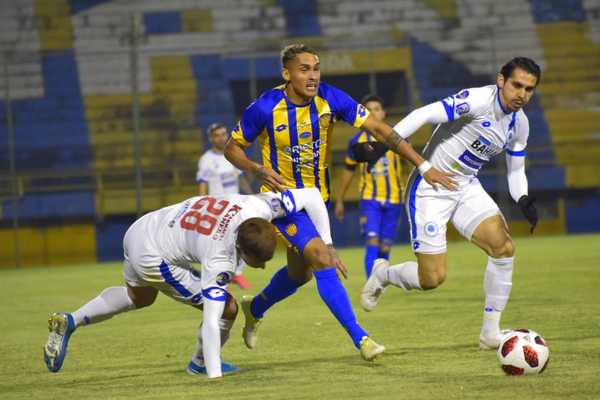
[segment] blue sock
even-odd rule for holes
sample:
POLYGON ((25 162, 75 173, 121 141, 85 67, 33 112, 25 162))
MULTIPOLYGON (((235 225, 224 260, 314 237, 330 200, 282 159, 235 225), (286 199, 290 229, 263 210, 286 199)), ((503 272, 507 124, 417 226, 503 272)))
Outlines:
POLYGON ((383 258, 389 261, 390 253, 389 251, 384 251, 380 250, 378 254, 378 258, 383 258))
POLYGON ((377 259, 379 251, 379 246, 377 245, 369 245, 369 243, 366 247, 365 256, 365 271, 367 278, 369 278, 371 274, 373 266, 374 260, 377 259))
POLYGON ((287 265, 276 272, 267 286, 256 296, 254 298, 251 305, 252 314, 259 319, 263 318, 264 314, 271 306, 295 293, 299 287, 303 285, 303 283, 298 282, 289 277, 288 272, 287 265))
POLYGON ((339 322, 350 335, 355 346, 359 349, 361 339, 369 334, 358 324, 347 293, 341 282, 337 276, 336 269, 332 267, 326 269, 314 272, 318 291, 323 300, 339 322))

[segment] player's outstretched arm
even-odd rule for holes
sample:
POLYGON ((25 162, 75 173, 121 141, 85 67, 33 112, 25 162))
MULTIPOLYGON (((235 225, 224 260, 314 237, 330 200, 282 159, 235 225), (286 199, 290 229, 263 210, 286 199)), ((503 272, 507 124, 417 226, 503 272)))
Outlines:
MULTIPOLYGON (((410 162, 416 167, 427 182, 435 188, 439 184, 449 190, 455 190, 457 184, 451 179, 452 173, 444 173, 431 166, 422 156, 418 154, 410 144, 402 136, 386 123, 378 120, 372 116, 369 116, 363 125, 362 128, 371 132, 376 138, 379 141, 386 144, 390 149, 410 162)), ((413 129, 418 129, 422 124, 413 129)))
POLYGON ((249 172, 253 174, 268 188, 273 191, 280 192, 285 190, 285 183, 282 177, 276 172, 270 168, 261 165, 251 160, 247 157, 243 148, 231 138, 227 142, 224 152, 226 159, 239 169, 245 172, 249 172))
POLYGON ((219 322, 225 306, 225 301, 217 301, 209 299, 205 296, 203 301, 202 346, 206 370, 209 378, 218 378, 222 376, 221 363, 221 343, 219 322))

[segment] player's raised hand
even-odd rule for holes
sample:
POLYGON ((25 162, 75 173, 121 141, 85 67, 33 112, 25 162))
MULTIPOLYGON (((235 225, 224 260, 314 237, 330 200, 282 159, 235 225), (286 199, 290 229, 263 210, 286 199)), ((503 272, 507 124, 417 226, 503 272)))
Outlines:
POLYGON ((338 199, 335 204, 335 208, 334 210, 336 218, 341 222, 344 219, 345 209, 343 201, 339 201, 338 199))
POLYGON ((282 177, 276 172, 272 169, 267 167, 261 166, 256 173, 257 178, 267 187, 272 191, 277 192, 282 192, 286 190, 284 181, 282 177))

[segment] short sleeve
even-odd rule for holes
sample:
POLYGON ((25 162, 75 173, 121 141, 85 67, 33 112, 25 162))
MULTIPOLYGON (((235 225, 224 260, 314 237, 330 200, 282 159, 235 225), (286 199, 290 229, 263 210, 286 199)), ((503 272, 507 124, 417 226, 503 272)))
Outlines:
POLYGON ((356 102, 353 98, 343 91, 331 86, 326 86, 326 99, 329 103, 336 117, 357 128, 361 127, 369 116, 369 111, 362 105, 356 102))
POLYGON ((198 163, 198 169, 196 177, 196 182, 199 183, 206 183, 210 181, 214 174, 213 173, 209 166, 206 155, 205 155, 200 158, 200 159, 198 163))
POLYGON ((238 144, 244 147, 248 147, 262 132, 265 128, 266 124, 266 116, 261 107, 261 103, 260 98, 247 107, 238 123, 232 133, 233 140, 238 144))
POLYGON ((463 89, 456 94, 445 98, 441 100, 447 115, 449 122, 459 118, 467 116, 477 116, 485 106, 489 97, 489 90, 486 86, 482 88, 477 88, 463 89))

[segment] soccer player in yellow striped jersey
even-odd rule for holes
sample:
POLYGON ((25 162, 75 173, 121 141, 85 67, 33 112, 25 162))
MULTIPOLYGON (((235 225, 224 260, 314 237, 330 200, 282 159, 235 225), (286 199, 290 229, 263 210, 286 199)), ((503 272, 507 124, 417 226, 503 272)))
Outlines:
MULTIPOLYGON (((350 140, 345 163, 345 169, 342 173, 340 189, 336 199, 335 210, 336 217, 342 221, 344 217, 344 198, 352 180, 357 164, 360 168, 360 199, 361 227, 366 240, 365 247, 365 271, 367 278, 371 275, 373 263, 377 258, 389 259, 391 247, 395 239, 402 209, 401 201, 404 187, 401 175, 402 170, 400 155, 388 150, 371 168, 365 163, 358 163, 352 148, 355 143, 372 142, 377 140, 369 132, 363 130, 355 134, 350 140)), ((386 116, 382 99, 374 95, 367 95, 361 101, 375 118, 384 120, 386 116)))
MULTIPOLYGON (((225 149, 225 157, 240 170, 254 173, 263 183, 263 190, 283 191, 287 188, 317 187, 324 199, 329 200, 328 167, 328 144, 334 123, 341 119, 356 127, 369 130, 382 142, 417 166, 422 166, 425 180, 453 190, 455 184, 450 177, 429 166, 421 156, 388 125, 370 116, 368 110, 339 89, 320 82, 320 65, 317 53, 305 45, 291 44, 281 51, 282 77, 286 84, 265 92, 245 110, 225 149), (243 151, 258 137, 261 146, 262 164, 249 159, 243 151)), ((246 321, 243 333, 247 347, 254 348, 257 338, 257 328, 265 312, 276 303, 282 301, 311 279, 314 274, 320 296, 352 339, 364 359, 372 360, 385 349, 373 341, 357 322, 347 294, 336 273, 336 268, 345 278, 347 271, 332 246, 325 245, 306 214, 298 213, 295 217, 273 220, 274 224, 291 245, 287 254, 288 265, 281 268, 257 297, 241 299, 246 321)))

